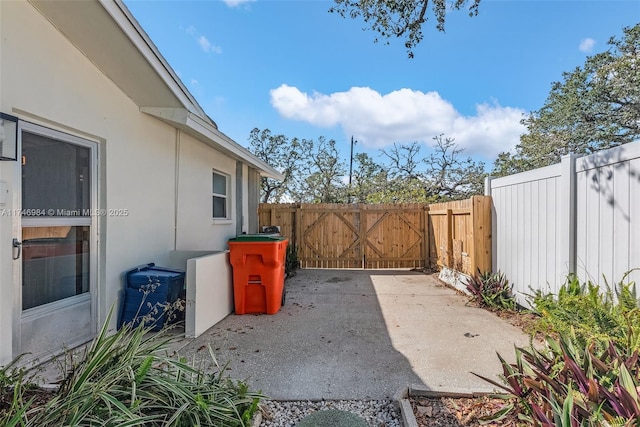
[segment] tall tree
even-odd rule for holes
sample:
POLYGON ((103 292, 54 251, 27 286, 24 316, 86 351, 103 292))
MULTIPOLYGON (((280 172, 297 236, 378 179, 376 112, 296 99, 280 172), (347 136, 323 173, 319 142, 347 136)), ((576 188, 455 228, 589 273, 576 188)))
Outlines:
POLYGON ((358 153, 354 155, 355 167, 353 173, 353 178, 352 187, 349 191, 349 195, 352 202, 357 203, 367 203, 371 202, 371 195, 380 191, 386 187, 389 179, 387 170, 377 163, 367 153, 358 153))
POLYGON ((277 203, 285 201, 300 184, 300 176, 301 168, 310 152, 314 141, 295 138, 290 139, 283 135, 273 135, 269 129, 261 130, 255 127, 251 132, 249 138, 249 150, 258 157, 268 163, 284 175, 284 179, 280 181, 265 177, 261 177, 261 202, 277 203))
MULTIPOLYGON (((436 21, 436 28, 444 33, 447 12, 467 8, 469 16, 477 16, 480 0, 455 0, 451 1, 441 0, 425 0, 335 0, 335 5, 330 8, 330 12, 338 13, 341 17, 362 18, 367 28, 376 32, 388 44, 390 38, 395 37, 403 39, 409 58, 414 57, 413 50, 423 40, 422 26, 428 19, 429 7, 436 21)), ((380 41, 377 35, 375 42, 380 41)))
POLYGON ((388 167, 389 179, 387 185, 369 197, 371 201, 390 203, 399 202, 436 202, 466 198, 475 194, 482 194, 485 174, 483 163, 474 161, 471 157, 464 158, 460 155, 465 151, 456 144, 454 138, 446 138, 441 134, 434 137, 433 153, 424 158, 420 156, 421 145, 416 142, 408 145, 394 144, 392 148, 380 151, 390 162, 388 167))
POLYGON ((303 176, 300 186, 292 192, 293 199, 300 202, 325 203, 341 203, 346 201, 346 186, 342 179, 346 176, 346 166, 344 162, 340 160, 340 156, 336 146, 336 141, 332 139, 328 140, 323 136, 320 136, 317 141, 312 141, 312 145, 305 147, 309 149, 308 153, 304 156, 306 160, 302 167, 301 172, 303 176))
POLYGON ((381 156, 385 157, 387 162, 384 167, 388 176, 388 180, 385 185, 380 187, 373 193, 369 195, 368 200, 373 203, 399 203, 422 202, 429 202, 426 197, 424 173, 424 159, 421 155, 421 150, 422 146, 417 141, 410 144, 400 144, 394 143, 393 146, 387 149, 379 149, 381 156))
POLYGON ((414 142, 408 145, 406 144, 399 144, 395 143, 387 150, 381 149, 380 154, 387 158, 389 162, 388 170, 391 178, 397 178, 405 180, 411 180, 418 179, 422 176, 419 170, 419 166, 425 160, 418 158, 422 147, 418 142, 414 142))
POLYGON ((434 152, 424 160, 427 166, 425 175, 427 198, 439 201, 461 199, 467 198, 475 194, 483 194, 484 180, 486 174, 484 170, 484 163, 475 161, 470 157, 464 158, 460 157, 464 150, 456 144, 454 138, 445 138, 443 134, 434 137, 434 152))
POLYGON ((542 108, 529 114, 522 122, 527 128, 527 133, 522 135, 514 153, 501 153, 494 164, 493 175, 503 175, 544 166, 559 162, 562 156, 570 153, 585 154, 631 142, 640 137, 640 24, 623 29, 622 39, 611 38, 608 43, 611 47, 607 51, 588 57, 583 66, 564 73, 562 81, 553 83, 550 93, 542 108))

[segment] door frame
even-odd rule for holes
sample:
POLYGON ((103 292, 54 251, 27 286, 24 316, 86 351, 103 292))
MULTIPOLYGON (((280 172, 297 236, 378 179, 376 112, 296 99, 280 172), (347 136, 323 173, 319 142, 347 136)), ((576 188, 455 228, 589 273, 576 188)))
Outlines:
MULTIPOLYGON (((66 348, 71 348, 86 342, 94 337, 97 332, 98 318, 99 274, 98 215, 99 163, 98 159, 99 143, 91 140, 27 121, 19 120, 18 125, 18 145, 17 149, 22 160, 22 136, 24 131, 64 142, 90 148, 90 215, 86 223, 90 228, 89 251, 89 295, 83 294, 70 297, 25 310, 22 309, 22 256, 13 261, 14 306, 13 321, 13 356, 16 357, 22 353, 21 331, 24 322, 44 317, 60 310, 69 308, 90 301, 90 336, 84 335, 79 336, 74 340, 64 344, 64 348, 57 349, 57 353, 61 353, 66 348)), ((15 169, 13 209, 13 237, 22 241, 22 227, 32 225, 37 227, 39 220, 32 218, 23 218, 21 214, 22 206, 22 161, 19 160, 15 169)), ((55 226, 80 225, 77 219, 65 218, 49 218, 46 224, 55 226)), ((42 355, 32 355, 38 357, 47 357, 42 355)))

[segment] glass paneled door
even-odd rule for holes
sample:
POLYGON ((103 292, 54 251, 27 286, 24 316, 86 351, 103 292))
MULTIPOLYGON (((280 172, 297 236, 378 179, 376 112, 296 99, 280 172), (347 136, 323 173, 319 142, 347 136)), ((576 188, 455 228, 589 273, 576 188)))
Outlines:
POLYGON ((21 126, 22 161, 21 166, 21 203, 20 216, 22 240, 19 260, 21 268, 21 317, 18 349, 20 353, 28 352, 35 358, 45 358, 90 339, 95 333, 94 287, 95 277, 95 219, 94 212, 96 200, 96 150, 95 143, 55 131, 26 123, 21 126))

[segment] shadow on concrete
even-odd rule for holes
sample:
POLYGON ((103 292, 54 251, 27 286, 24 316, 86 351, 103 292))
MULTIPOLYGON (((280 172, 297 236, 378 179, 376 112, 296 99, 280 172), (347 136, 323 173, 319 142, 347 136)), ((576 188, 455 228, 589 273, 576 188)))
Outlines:
POLYGON ((207 345, 211 346, 220 363, 229 362, 229 374, 234 378, 247 380, 253 389, 260 390, 272 399, 283 400, 356 399, 389 399, 402 387, 415 384, 435 390, 458 391, 486 391, 492 389, 488 384, 472 375, 469 370, 492 377, 501 372, 495 350, 507 355, 512 354, 514 342, 525 346, 529 339, 518 330, 489 312, 464 305, 468 300, 439 283, 434 277, 415 272, 379 270, 302 270, 287 282, 287 303, 277 315, 230 315, 198 338, 191 341, 180 351, 182 355, 205 361, 208 357, 207 345))

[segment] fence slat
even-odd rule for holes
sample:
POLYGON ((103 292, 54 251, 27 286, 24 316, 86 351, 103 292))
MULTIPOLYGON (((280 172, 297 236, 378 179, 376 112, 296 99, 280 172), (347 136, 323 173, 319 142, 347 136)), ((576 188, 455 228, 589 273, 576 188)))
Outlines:
POLYGON ((302 267, 311 268, 413 268, 441 266, 454 267, 466 274, 473 274, 476 268, 489 270, 491 265, 491 202, 489 196, 475 196, 471 199, 437 204, 381 204, 377 205, 341 204, 260 204, 258 213, 260 225, 279 225, 283 235, 289 237, 291 245, 296 248, 302 267))

